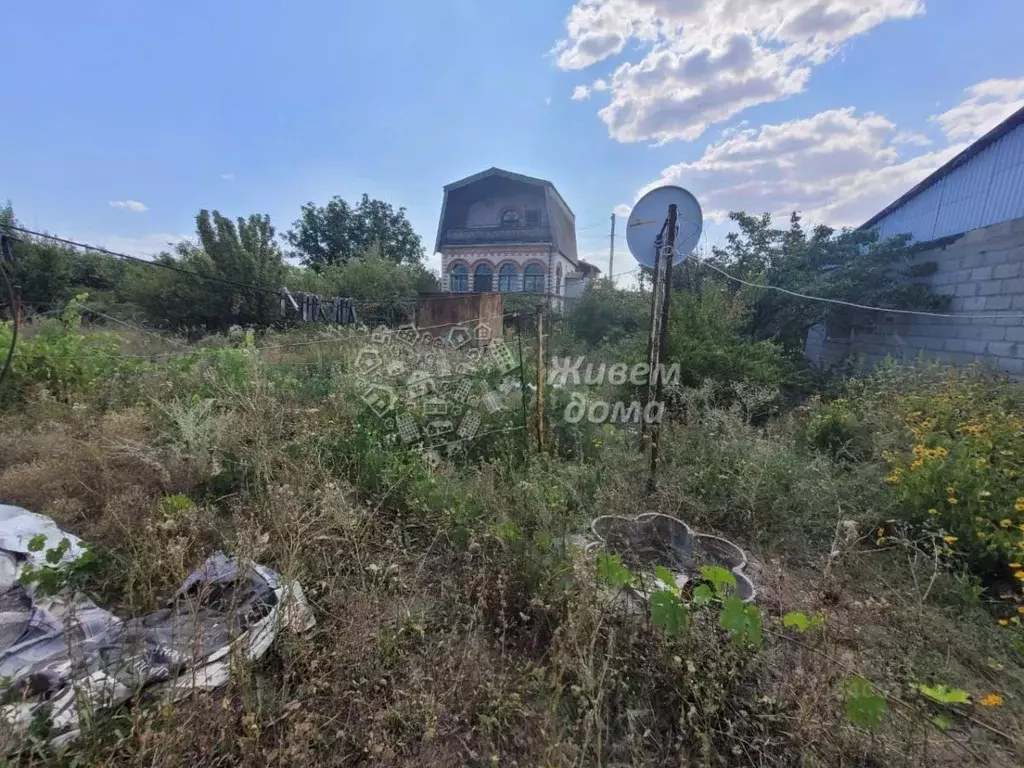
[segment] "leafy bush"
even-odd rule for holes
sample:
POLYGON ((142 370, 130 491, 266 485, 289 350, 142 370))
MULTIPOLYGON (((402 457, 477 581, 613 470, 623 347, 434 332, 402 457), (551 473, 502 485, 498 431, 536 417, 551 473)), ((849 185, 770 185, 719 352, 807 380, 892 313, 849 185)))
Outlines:
MULTIPOLYGON (((9 406, 23 402, 31 389, 37 388, 62 401, 68 401, 75 395, 87 392, 96 381, 137 370, 142 366, 139 360, 119 355, 120 337, 112 333, 93 331, 84 334, 81 329, 81 303, 87 296, 82 293, 68 305, 59 319, 46 319, 33 326, 33 336, 19 335, 8 379, 0 392, 0 404, 9 406)), ((5 352, 9 347, 13 328, 11 322, 0 325, 0 348, 5 352)))
POLYGON ((619 290, 604 281, 598 281, 585 290, 567 317, 567 322, 577 339, 592 347, 604 343, 615 343, 625 338, 638 334, 648 326, 650 313, 649 297, 642 294, 619 290))
MULTIPOLYGON (((888 479, 902 516, 912 521, 938 526, 947 533, 946 539, 974 571, 984 576, 1002 576, 1024 557, 1024 410, 1010 410, 979 377, 973 378, 950 372, 926 393, 914 392, 897 399, 905 428, 913 440, 909 450, 889 452, 885 457, 892 471, 888 479)), ((1024 581, 1024 572, 1018 564, 1012 573, 1024 581)))
POLYGON ((880 368, 874 375, 848 383, 844 396, 827 404, 814 404, 807 434, 813 445, 834 455, 854 454, 866 458, 872 451, 889 473, 886 482, 896 517, 940 535, 973 572, 985 578, 1010 575, 1010 566, 1024 558, 1024 494, 1021 490, 1024 473, 1024 394, 1018 384, 990 377, 978 369, 906 368, 893 364, 880 368))

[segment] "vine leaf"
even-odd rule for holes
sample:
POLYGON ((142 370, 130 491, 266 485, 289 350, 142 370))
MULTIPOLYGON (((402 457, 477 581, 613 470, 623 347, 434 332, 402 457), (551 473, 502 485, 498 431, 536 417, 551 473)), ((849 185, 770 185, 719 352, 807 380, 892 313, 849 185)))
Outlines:
POLYGON ((676 635, 686 627, 686 617, 685 608, 675 593, 669 590, 661 590, 651 594, 650 601, 651 620, 654 624, 663 628, 667 635, 676 635))
POLYGON ((873 730, 877 728, 887 708, 885 698, 876 692, 870 682, 860 676, 852 676, 845 681, 844 691, 845 697, 845 710, 847 718, 854 724, 873 730))
POLYGON ((612 555, 605 553, 599 553, 597 556, 597 566, 598 576, 604 581, 614 587, 620 587, 624 586, 629 582, 630 574, 628 570, 622 563, 620 555, 612 555))
POLYGON ((655 574, 658 579, 659 580, 666 585, 678 591, 678 584, 673 574, 666 568, 662 566, 657 566, 655 569, 655 574))

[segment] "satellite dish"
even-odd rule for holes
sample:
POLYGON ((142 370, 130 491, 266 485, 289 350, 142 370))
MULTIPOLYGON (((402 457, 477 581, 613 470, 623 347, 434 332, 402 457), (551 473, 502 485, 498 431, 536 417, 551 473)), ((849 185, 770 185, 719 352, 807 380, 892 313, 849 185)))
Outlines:
POLYGON ((678 209, 675 254, 679 261, 685 260, 698 243, 702 232, 703 218, 701 208, 696 198, 689 191, 677 186, 662 186, 647 193, 635 204, 628 218, 626 236, 628 248, 633 256, 643 266, 654 269, 657 239, 665 225, 670 204, 676 204, 678 209))

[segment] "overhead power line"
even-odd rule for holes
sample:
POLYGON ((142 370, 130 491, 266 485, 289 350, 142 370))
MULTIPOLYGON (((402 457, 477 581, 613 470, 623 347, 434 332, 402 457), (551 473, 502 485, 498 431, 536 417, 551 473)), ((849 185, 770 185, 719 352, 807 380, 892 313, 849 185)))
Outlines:
POLYGON ((239 288, 264 292, 275 296, 279 295, 280 290, 241 282, 216 276, 207 275, 175 265, 162 262, 153 261, 110 250, 102 247, 76 241, 7 224, 0 223, 0 227, 13 231, 39 238, 49 240, 88 251, 99 253, 130 262, 162 268, 188 275, 201 279, 217 282, 239 288))
POLYGON ((697 260, 697 262, 711 269, 729 279, 746 286, 760 289, 776 291, 802 299, 829 303, 864 310, 888 313, 940 318, 959 319, 1024 319, 1024 314, 996 314, 944 313, 913 310, 907 310, 872 306, 840 300, 803 294, 776 286, 759 284, 747 281, 732 275, 707 261, 697 260))

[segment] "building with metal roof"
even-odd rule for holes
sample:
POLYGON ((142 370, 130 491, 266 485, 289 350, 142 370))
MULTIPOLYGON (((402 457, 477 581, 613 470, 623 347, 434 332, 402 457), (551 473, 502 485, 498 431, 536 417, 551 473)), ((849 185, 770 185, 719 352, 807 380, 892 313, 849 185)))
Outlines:
POLYGON ((834 322, 811 329, 806 348, 807 357, 827 364, 849 356, 871 365, 888 356, 903 359, 922 357, 955 364, 981 363, 1015 375, 1024 375, 1024 109, 1020 109, 862 225, 861 229, 874 229, 884 238, 908 233, 921 251, 914 260, 933 269, 921 280, 935 292, 949 297, 948 318, 876 313, 868 325, 844 325, 834 322))

